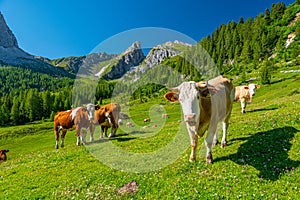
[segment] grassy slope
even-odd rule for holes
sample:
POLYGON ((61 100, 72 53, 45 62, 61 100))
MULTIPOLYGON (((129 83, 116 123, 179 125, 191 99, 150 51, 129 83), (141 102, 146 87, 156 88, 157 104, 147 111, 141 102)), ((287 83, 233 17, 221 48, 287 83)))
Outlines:
MULTIPOLYGON (((300 91, 299 87, 300 79, 300 74, 280 74, 280 78, 273 76, 274 84, 263 86, 259 89, 251 104, 245 109, 249 112, 243 115, 240 112, 240 104, 235 102, 228 137, 228 145, 224 150, 218 146, 213 148, 213 155, 216 162, 212 165, 206 165, 201 147, 195 163, 188 163, 190 149, 186 150, 182 156, 170 165, 160 170, 146 173, 130 173, 111 169, 94 158, 84 146, 76 147, 75 142, 74 131, 67 132, 66 146, 57 150, 53 149, 55 143, 51 123, 46 123, 16 127, 10 127, 0 128, 1 137, 0 144, 0 149, 9 149, 8 161, 0 164, 0 199, 40 199, 44 198, 71 199, 119 199, 123 198, 146 199, 217 199, 221 198, 268 199, 297 199, 300 195, 299 181, 300 177, 300 130, 300 91), (136 180, 139 185, 139 191, 135 195, 122 197, 116 193, 117 189, 132 180, 136 180)), ((179 104, 168 104, 163 100, 157 100, 154 104, 161 102, 166 103, 164 107, 170 115, 169 119, 158 123, 159 119, 154 119, 150 124, 164 124, 162 131, 148 137, 140 137, 134 134, 127 135, 121 130, 117 133, 121 136, 112 142, 130 152, 149 152, 163 147, 175 137, 177 129, 177 120, 181 117, 179 104)), ((137 119, 137 124, 144 126, 140 121, 149 114, 148 109, 152 107, 152 102, 132 107, 131 112, 133 119, 137 119)), ((103 145, 99 143, 95 145, 103 145)))

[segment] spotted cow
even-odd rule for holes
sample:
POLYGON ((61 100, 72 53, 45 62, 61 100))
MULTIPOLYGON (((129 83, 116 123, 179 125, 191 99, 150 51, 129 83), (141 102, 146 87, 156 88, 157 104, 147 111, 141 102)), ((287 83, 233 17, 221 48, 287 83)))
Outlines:
POLYGON ((223 135, 221 144, 221 148, 226 146, 226 136, 230 117, 232 108, 232 104, 234 97, 234 88, 232 83, 229 79, 219 76, 207 82, 197 82, 191 81, 182 83, 177 87, 172 89, 172 91, 165 94, 164 97, 171 102, 179 101, 182 107, 184 120, 185 121, 190 138, 191 144, 191 150, 190 161, 192 162, 196 160, 196 151, 198 143, 198 137, 203 137, 204 133, 207 131, 205 142, 207 152, 206 153, 206 163, 213 163, 213 161, 211 149, 213 144, 217 144, 218 142, 217 126, 219 122, 223 122, 223 135))
MULTIPOLYGON (((62 129, 61 142, 61 147, 64 147, 64 140, 67 130, 72 128, 75 127, 76 129, 77 142, 75 143, 79 146, 80 145, 80 141, 81 133, 82 128, 89 129, 91 130, 92 123, 91 123, 94 118, 94 112, 99 109, 99 105, 89 104, 88 105, 71 109, 72 110, 57 112, 54 117, 54 131, 56 139, 56 144, 55 146, 57 150, 58 148, 59 137, 59 133, 62 129)), ((82 138, 82 142, 85 143, 85 140, 83 136, 82 138)), ((92 136, 91 138, 91 142, 93 140, 92 136)))

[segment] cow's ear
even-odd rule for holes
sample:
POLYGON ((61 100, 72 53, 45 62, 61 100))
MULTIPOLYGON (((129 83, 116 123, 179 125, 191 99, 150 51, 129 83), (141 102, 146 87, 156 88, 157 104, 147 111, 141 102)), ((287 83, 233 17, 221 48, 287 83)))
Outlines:
POLYGON ((164 96, 164 98, 171 102, 174 102, 178 101, 178 94, 177 94, 173 92, 167 92, 164 96))
POLYGON ((260 85, 256 85, 257 90, 259 87, 260 89, 260 85))
POLYGON ((202 97, 208 97, 210 94, 208 86, 208 83, 203 81, 199 82, 197 82, 197 85, 200 90, 199 90, 202 97))
POLYGON ((249 87, 248 86, 244 86, 244 89, 249 89, 249 87))
POLYGON ((95 110, 99 110, 100 108, 100 107, 97 103, 95 106, 95 110))

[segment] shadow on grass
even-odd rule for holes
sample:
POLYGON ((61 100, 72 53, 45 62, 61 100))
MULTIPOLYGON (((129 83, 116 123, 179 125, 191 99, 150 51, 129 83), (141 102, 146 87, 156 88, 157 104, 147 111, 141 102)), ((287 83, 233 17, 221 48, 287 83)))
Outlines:
POLYGON ((115 140, 119 142, 123 142, 128 141, 133 139, 137 139, 133 137, 124 137, 122 136, 127 136, 130 134, 124 133, 122 134, 117 134, 117 135, 110 138, 107 137, 96 140, 95 140, 92 142, 86 142, 87 145, 92 144, 98 144, 107 142, 111 140, 115 140))
POLYGON ((248 113, 255 112, 265 111, 269 111, 278 109, 278 107, 266 107, 264 108, 256 109, 247 111, 248 113))
POLYGON ((259 132, 254 135, 248 137, 240 138, 235 139, 238 140, 242 140, 246 141, 239 148, 237 153, 224 157, 218 158, 214 161, 231 160, 241 165, 250 165, 254 167, 261 172, 257 176, 274 181, 279 180, 280 175, 292 169, 297 168, 300 164, 300 160, 290 160, 288 153, 292 146, 291 141, 299 130, 295 129, 294 127, 286 126, 287 127, 277 128, 269 131, 259 132))

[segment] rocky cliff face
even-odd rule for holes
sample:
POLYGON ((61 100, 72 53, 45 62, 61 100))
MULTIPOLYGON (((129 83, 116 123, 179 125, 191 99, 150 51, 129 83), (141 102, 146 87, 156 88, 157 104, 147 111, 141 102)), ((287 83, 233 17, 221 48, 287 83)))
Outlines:
POLYGON ((111 68, 108 73, 106 73, 103 77, 106 79, 111 79, 109 80, 121 78, 126 72, 130 71, 133 67, 137 66, 142 62, 145 57, 142 51, 140 42, 135 42, 123 53, 118 56, 115 62, 115 64, 112 64, 111 68))
POLYGON ((31 55, 27 53, 18 47, 18 44, 16 38, 10 29, 7 25, 4 18, 2 14, 0 12, 0 59, 3 63, 15 65, 21 64, 24 60, 25 59, 31 59, 35 58, 31 55))
POLYGON ((18 44, 16 39, 14 35, 10 29, 7 25, 3 16, 0 11, 0 46, 7 48, 8 47, 14 47, 18 48, 18 44))
POLYGON ((67 76, 71 77, 73 76, 63 69, 59 67, 59 68, 55 67, 48 63, 48 59, 36 56, 31 55, 20 48, 19 48, 17 40, 13 33, 8 26, 2 14, 0 12, 0 65, 9 65, 21 67, 29 68, 37 72, 45 73, 50 74, 56 76, 67 76))
POLYGON ((179 54, 181 52, 174 48, 174 43, 170 42, 167 42, 167 43, 160 45, 157 46, 152 48, 146 57, 145 62, 147 66, 148 67, 150 68, 154 66, 159 64, 167 58, 175 56, 179 54))

